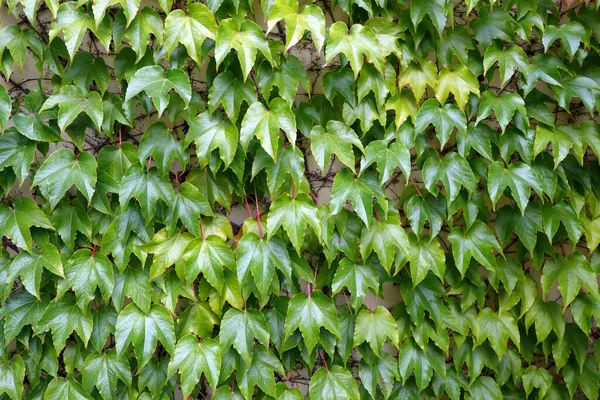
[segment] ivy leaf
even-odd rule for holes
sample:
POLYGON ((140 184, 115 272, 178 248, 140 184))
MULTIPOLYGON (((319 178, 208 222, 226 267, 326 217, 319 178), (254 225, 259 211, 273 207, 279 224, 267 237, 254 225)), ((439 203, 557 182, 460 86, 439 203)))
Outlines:
POLYGON ((558 26, 552 25, 548 26, 544 31, 542 39, 542 44, 543 42, 545 52, 548 52, 549 47, 559 38, 561 41, 561 46, 569 55, 572 59, 579 48, 581 42, 586 34, 585 28, 579 22, 571 21, 571 22, 558 26))
POLYGON ((143 165, 147 158, 151 155, 162 178, 169 173, 175 159, 178 158, 184 170, 189 156, 184 155, 182 144, 174 138, 167 127, 164 122, 156 122, 147 128, 140 142, 138 152, 140 164, 143 165))
POLYGON ((309 353, 313 351, 320 338, 320 328, 322 327, 338 338, 340 337, 339 326, 334 303, 319 290, 314 290, 309 296, 304 293, 297 294, 290 300, 285 321, 285 331, 284 335, 287 339, 297 328, 301 332, 304 342, 309 353))
POLYGON ((462 65, 467 65, 468 61, 468 50, 475 50, 475 42, 470 33, 463 27, 456 26, 452 29, 446 30, 439 41, 437 42, 438 56, 443 66, 447 67, 451 65, 452 57, 456 56, 462 65))
POLYGON ((317 209, 313 202, 307 195, 301 194, 291 197, 286 193, 272 202, 266 226, 270 236, 276 233, 279 227, 283 226, 292 244, 299 254, 302 247, 307 226, 310 226, 319 238, 321 235, 321 227, 319 219, 317 215, 317 209))
POLYGON ((377 356, 381 358, 381 350, 387 338, 397 347, 399 347, 399 337, 396 322, 389 311, 382 306, 379 306, 372 311, 365 309, 361 310, 357 317, 354 338, 354 345, 357 346, 366 341, 377 356), (377 329, 370 329, 376 325, 377 329))
POLYGON ((445 263, 446 259, 445 255, 438 242, 432 238, 436 237, 432 235, 430 240, 421 240, 412 233, 408 235, 409 243, 407 254, 407 258, 410 263, 411 279, 415 287, 425 278, 431 269, 442 282, 446 267, 445 263))
POLYGON ((494 313, 491 309, 486 307, 477 315, 477 324, 472 327, 478 343, 481 344, 484 340, 488 340, 500 360, 507 348, 508 338, 512 340, 513 344, 519 347, 521 342, 519 331, 515 318, 510 313, 494 313))
POLYGON ((62 400, 89 400, 93 399, 77 381, 72 379, 59 378, 50 382, 44 394, 44 399, 53 400, 61 399, 62 400))
POLYGON ((527 118, 527 112, 525 108, 525 102, 518 94, 505 92, 496 97, 491 91, 486 91, 482 96, 477 119, 475 123, 476 125, 484 119, 490 116, 493 110, 503 133, 517 110, 524 118, 527 118))
POLYGON ((112 293, 114 285, 114 276, 112 264, 106 256, 100 253, 96 253, 86 249, 80 249, 73 254, 65 265, 65 279, 59 282, 57 289, 57 298, 61 298, 69 288, 73 290, 77 297, 77 304, 83 309, 87 308, 90 301, 94 299, 96 288, 99 287, 103 297, 107 302, 112 293))
POLYGON ((422 390, 428 386, 433 374, 433 366, 440 364, 435 359, 441 356, 441 351, 437 350, 433 345, 429 346, 427 353, 420 349, 412 339, 405 342, 400 350, 399 356, 399 372, 403 383, 406 383, 409 376, 414 372, 417 387, 422 390))
POLYGON ((260 27, 254 22, 250 20, 244 20, 240 23, 235 19, 231 18, 221 21, 216 36, 215 56, 217 69, 232 48, 235 50, 243 73, 244 81, 245 82, 255 62, 256 57, 258 50, 273 65, 273 61, 268 43, 260 27))
POLYGON ((490 228, 481 221, 477 221, 467 230, 457 227, 453 228, 448 237, 452 245, 452 252, 458 269, 463 277, 468 269, 471 259, 474 258, 489 270, 494 270, 496 263, 495 256, 492 250, 495 250, 502 255, 502 249, 498 243, 490 228))
POLYGON ((225 168, 229 167, 233 160, 237 150, 238 140, 238 132, 237 128, 233 122, 219 113, 213 113, 206 111, 198 116, 194 119, 184 140, 184 146, 188 147, 193 140, 196 144, 196 154, 200 163, 203 167, 209 164, 211 154, 215 149, 219 149, 219 155, 224 164, 225 168))
POLYGON ((4 133, 5 126, 11 115, 12 106, 12 102, 10 97, 4 85, 0 91, 0 131, 4 133))
POLYGON ((62 132, 65 132, 66 128, 72 123, 79 114, 83 113, 87 114, 94 123, 98 129, 102 129, 103 113, 103 108, 102 99, 99 93, 95 91, 86 92, 82 86, 69 85, 63 87, 45 101, 40 110, 40 112, 50 109, 58 105, 59 109, 58 118, 58 125, 62 132))
POLYGON ((534 157, 546 150, 550 141, 552 144, 552 150, 554 158, 554 170, 566 158, 572 149, 579 159, 583 158, 584 149, 580 138, 581 134, 575 127, 568 125, 560 125, 552 129, 541 124, 536 127, 536 134, 533 148, 534 150, 534 157))
POLYGON ((82 42, 85 35, 88 30, 94 30, 95 24, 91 16, 85 13, 84 8, 79 7, 75 4, 69 3, 63 3, 58 7, 55 20, 52 21, 51 28, 49 32, 49 40, 51 41, 62 31, 64 38, 65 45, 69 54, 71 63, 73 61, 75 54, 82 42))
POLYGON ((388 99, 385 104, 386 111, 394 110, 395 114, 395 123, 398 128, 410 117, 413 124, 416 120, 416 116, 418 109, 414 95, 410 92, 402 89, 401 91, 388 99))
POLYGON ((497 382, 491 378, 487 376, 480 376, 472 383, 469 389, 471 394, 471 398, 476 399, 480 398, 484 398, 494 400, 499 400, 504 397, 497 382))
POLYGON ((315 126, 310 133, 311 145, 311 149, 316 161, 322 172, 326 171, 330 164, 331 155, 335 154, 342 163, 352 169, 354 169, 355 163, 354 153, 352 147, 353 145, 364 152, 364 148, 360 140, 353 129, 348 127, 342 122, 332 120, 327 123, 327 130, 319 125, 315 126))
POLYGON ((278 150, 279 134, 280 129, 284 131, 293 148, 295 147, 296 137, 296 122, 295 117, 288 104, 282 98, 276 98, 271 101, 269 105, 269 109, 265 108, 261 102, 256 102, 251 105, 243 119, 240 134, 240 142, 246 149, 254 135, 258 138, 264 150, 276 161, 276 155, 278 150))
POLYGON ((160 177, 157 170, 152 168, 144 173, 142 166, 138 162, 130 166, 126 171, 121 181, 119 193, 119 199, 122 211, 124 210, 131 198, 135 198, 138 202, 142 210, 142 213, 146 221, 151 221, 156 211, 156 204, 160 198, 167 204, 174 204, 174 198, 173 188, 169 182, 160 177))
POLYGON ((416 99, 417 100, 421 100, 425 91, 427 85, 433 89, 436 88, 437 77, 438 73, 436 65, 432 61, 424 60, 418 63, 411 62, 408 67, 401 72, 398 78, 398 86, 401 88, 408 84, 409 84, 416 99))
POLYGON ((143 245, 142 250, 153 255, 153 260, 150 269, 150 279, 155 279, 164 273, 167 268, 174 264, 176 265, 176 270, 178 265, 183 263, 183 254, 189 242, 193 239, 192 235, 186 232, 180 232, 173 236, 169 236, 165 229, 162 229, 156 233, 150 242, 143 245))
POLYGON ((384 208, 387 203, 384 194, 380 188, 376 178, 370 175, 365 175, 355 178, 352 172, 348 169, 344 168, 337 173, 334 182, 330 202, 330 211, 332 215, 338 214, 344 207, 347 200, 351 201, 355 211, 368 228, 372 217, 373 201, 373 196, 377 199, 379 204, 384 208))
POLYGON ((0 361, 0 394, 5 394, 13 400, 22 398, 23 390, 23 383, 25 376, 25 365, 22 358, 18 355, 11 357, 10 362, 0 361))
POLYGON ((265 61, 261 63, 257 73, 257 79, 263 95, 268 97, 272 92, 275 85, 278 95, 286 101, 291 108, 293 106, 299 82, 309 95, 311 88, 304 65, 296 56, 290 54, 281 58, 279 68, 273 69, 271 65, 265 61))
POLYGON ((214 113, 218 106, 222 104, 225 112, 231 121, 236 121, 243 101, 250 105, 258 101, 256 90, 252 82, 243 80, 231 71, 226 71, 217 75, 213 82, 209 92, 208 102, 208 106, 210 113, 214 113))
POLYGON ((526 81, 528 77, 530 70, 534 77, 536 73, 533 63, 531 70, 528 61, 528 57, 522 48, 516 45, 510 45, 505 48, 496 40, 492 45, 486 48, 483 62, 484 70, 484 75, 497 61, 499 68, 501 81, 501 85, 504 86, 508 80, 512 77, 517 69, 521 72, 526 81))
POLYGON ((330 369, 322 368, 318 369, 311 378, 309 391, 311 399, 336 400, 347 399, 358 400, 360 396, 355 380, 349 371, 338 365, 334 365, 330 369))
POLYGON ((531 59, 530 70, 526 79, 526 83, 523 87, 525 97, 526 96, 533 91, 538 80, 541 80, 552 85, 558 86, 562 86, 560 70, 567 70, 567 68, 560 59, 549 54, 537 54, 531 59))
POLYGON ((169 13, 165 21, 165 47, 169 58, 179 42, 184 45, 190 58, 200 65, 201 62, 202 46, 207 38, 214 40, 218 27, 214 17, 208 8, 203 3, 191 3, 187 9, 187 14, 182 10, 175 10, 169 13))
POLYGON ((523 381, 523 385, 525 390, 528 397, 532 391, 534 387, 538 389, 539 396, 544 396, 548 391, 551 385, 553 380, 552 376, 549 371, 544 368, 538 368, 532 365, 525 370, 522 377, 523 381))
POLYGON ((338 93, 343 97, 346 102, 352 106, 356 106, 357 102, 356 85, 355 79, 352 71, 350 68, 341 66, 326 73, 323 77, 323 91, 326 98, 333 105, 335 95, 338 93))
POLYGON ((165 221, 170 235, 175 232, 177 220, 181 220, 183 224, 192 234, 196 235, 200 234, 199 227, 200 215, 210 216, 214 216, 211 206, 207 200, 195 186, 187 182, 185 182, 180 185, 178 193, 174 197, 173 203, 170 204, 171 212, 165 221))
POLYGON ((497 161, 490 165, 488 172, 488 191, 494 208, 507 186, 511 189, 511 193, 523 215, 528 204, 532 188, 539 194, 543 193, 539 180, 535 173, 527 164, 521 163, 512 163, 506 169, 502 163, 497 161))
POLYGON ((404 206, 405 212, 413 230, 417 235, 421 235, 424 229, 425 221, 429 221, 429 230, 431 238, 435 237, 440 232, 442 224, 447 218, 447 206, 442 196, 436 197, 427 192, 422 197, 417 195, 412 196, 408 202, 404 206))
POLYGON ((595 278, 595 274, 588 261, 582 253, 574 253, 565 258, 559 256, 555 259, 549 259, 543 267, 541 281, 542 290, 545 296, 557 279, 558 281, 558 288, 563 297, 563 311, 572 302, 580 291, 581 286, 596 297, 598 294, 598 285, 595 278))
POLYGON ((406 254, 410 249, 408 237, 401 225, 400 219, 394 215, 390 215, 385 219, 375 219, 370 227, 364 227, 361 234, 359 247, 362 258, 366 260, 373 250, 377 254, 379 261, 386 271, 390 273, 391 268, 394 258, 396 252, 395 248, 397 247, 401 253, 406 254))
POLYGON ((265 346, 268 346, 270 339, 269 328, 262 313, 255 310, 247 310, 241 311, 231 307, 225 314, 221 320, 220 335, 219 334, 222 355, 233 345, 237 352, 241 355, 247 366, 250 366, 253 357, 252 354, 255 347, 255 339, 265 346))
POLYGON ((399 167, 407 180, 411 172, 411 158, 409 150, 401 142, 394 142, 388 145, 384 140, 374 140, 365 149, 365 153, 364 157, 361 161, 361 173, 372 164, 376 163, 380 176, 380 181, 382 186, 391 178, 392 174, 397 167, 399 167))
POLYGON ((342 291, 345 286, 351 294, 351 303, 353 308, 358 309, 367 295, 370 288, 374 293, 378 293, 379 289, 379 284, 377 272, 373 265, 364 259, 360 262, 354 262, 347 258, 343 258, 339 263, 333 278, 331 289, 334 295, 342 291))
POLYGON ((32 237, 29 229, 33 226, 48 229, 53 229, 52 225, 44 213, 33 200, 25 197, 18 197, 13 202, 12 208, 5 204, 0 204, 0 231, 2 235, 10 239, 19 247, 29 252, 32 252, 32 237))
POLYGON ((29 171, 31 165, 35 159, 36 145, 35 141, 30 140, 13 129, 6 131, 0 138, 0 170, 3 170, 10 165, 21 183, 27 178, 29 171))
POLYGON ((339 21, 330 26, 329 32, 329 38, 327 42, 325 54, 327 64, 337 55, 341 53, 348 58, 351 67, 354 72, 354 79, 358 78, 358 74, 362 68, 363 60, 366 56, 370 62, 374 63, 378 70, 382 71, 380 56, 378 55, 379 45, 376 37, 373 31, 369 28, 359 24, 353 24, 348 33, 348 26, 343 22, 339 21))
POLYGON ((375 362, 372 368, 363 358, 360 363, 359 375, 362 383, 373 398, 376 398, 377 388, 378 385, 384 396, 384 400, 390 397, 395 381, 400 380, 399 373, 396 360, 388 354, 384 353, 382 358, 375 361, 375 362))
POLYGON ((280 361, 270 352, 262 346, 255 346, 253 350, 253 355, 251 364, 242 378, 240 382, 240 390, 247 400, 253 396, 254 386, 258 386, 265 393, 272 396, 276 396, 277 392, 276 383, 274 374, 275 370, 279 375, 284 375, 285 371, 280 361))
POLYGON ((183 396, 187 399, 200 379, 203 372, 212 387, 217 387, 221 365, 221 355, 218 343, 214 340, 209 338, 199 339, 192 335, 186 335, 180 339, 175 347, 173 358, 169 363, 167 375, 172 376, 178 369, 181 376, 181 383, 183 396))
POLYGON ((42 274, 44 268, 56 275, 64 278, 63 268, 59 253, 55 246, 50 243, 46 243, 42 245, 39 253, 35 252, 31 254, 24 252, 19 253, 12 261, 7 274, 6 281, 12 284, 17 276, 21 276, 21 281, 26 290, 33 295, 40 299, 40 290, 42 274))
POLYGON ((170 69, 165 72, 161 66, 154 65, 143 67, 137 70, 130 80, 127 89, 124 102, 126 103, 131 100, 140 93, 144 92, 151 98, 153 103, 157 110, 160 117, 169 103, 169 93, 173 90, 179 95, 187 106, 191 99, 191 87, 189 77, 184 71, 177 69, 170 69))
POLYGON ((124 302, 124 296, 128 297, 145 313, 149 312, 151 301, 151 292, 152 288, 150 284, 149 271, 143 268, 139 265, 133 264, 124 269, 122 275, 115 273, 114 279, 115 281, 112 297, 113 302, 116 308, 120 310, 124 302))
POLYGON ((514 21, 510 14, 504 9, 497 7, 490 7, 489 12, 484 7, 478 18, 474 19, 470 24, 475 34, 475 38, 486 50, 491 44, 494 39, 501 39, 510 42, 514 41, 515 35, 514 21))
POLYGON ((27 291, 21 291, 12 295, 0 310, 0 319, 5 319, 4 328, 2 333, 5 340, 8 342, 14 339, 21 331, 24 326, 29 325, 35 328, 48 306, 48 298, 46 297, 41 301, 27 291))
POLYGON ((555 302, 545 302, 537 298, 525 315, 525 325, 527 329, 535 322, 535 330, 538 344, 547 338, 550 333, 554 331, 559 341, 562 341, 565 333, 565 322, 559 304, 555 302))
POLYGON ((92 311, 88 308, 83 309, 76 304, 74 295, 67 293, 63 298, 48 305, 43 314, 34 328, 36 333, 40 334, 51 330, 53 345, 58 355, 65 346, 67 338, 74 332, 77 333, 86 346, 91 336, 93 325, 92 311))
POLYGON ((94 387, 98 389, 103 399, 114 399, 113 394, 117 387, 118 379, 130 386, 132 381, 130 368, 128 362, 118 358, 114 349, 109 349, 104 354, 92 353, 85 360, 82 371, 82 384, 86 391, 91 393, 94 387))
POLYGON ((233 270, 235 265, 235 259, 230 247, 222 238, 214 235, 210 235, 204 239, 200 238, 192 240, 187 246, 183 255, 186 261, 185 274, 181 274, 181 278, 188 283, 192 283, 197 277, 200 272, 204 277, 213 287, 219 291, 223 289, 224 284, 223 267, 233 270))
POLYGON ((117 357, 120 357, 128 347, 128 343, 133 343, 135 354, 138 361, 138 370, 147 364, 155 350, 158 340, 162 344, 169 353, 173 355, 175 343, 175 337, 172 317, 168 310, 160 305, 152 304, 149 312, 145 313, 139 308, 135 304, 131 303, 120 312, 117 319, 115 336, 116 340, 117 357))
POLYGON ((578 97, 590 112, 594 111, 595 102, 595 98, 600 92, 600 84, 593 79, 586 76, 578 75, 567 75, 560 80, 561 85, 559 86, 552 85, 550 86, 558 104, 564 109, 570 112, 570 102, 573 97, 578 97))
POLYGON ((65 71, 63 83, 73 83, 78 87, 88 88, 93 80, 99 89, 102 96, 106 91, 109 83, 109 71, 105 63, 103 58, 99 57, 94 59, 90 53, 83 52, 76 54, 70 67, 65 71))
POLYGON ((133 19, 124 32, 125 37, 129 40, 129 44, 136 54, 136 62, 140 62, 145 55, 148 47, 149 35, 152 34, 157 43, 158 47, 162 45, 163 37, 163 20, 156 11, 149 7, 144 7, 133 19))
POLYGON ((440 141, 442 150, 456 127, 459 132, 466 132, 466 119, 464 114, 461 109, 454 104, 445 104, 441 107, 439 102, 434 99, 429 99, 423 103, 416 114, 415 125, 415 131, 421 133, 432 123, 436 129, 436 133, 440 141))
POLYGON ((480 96, 479 87, 479 83, 476 77, 466 66, 460 64, 451 71, 447 68, 441 71, 438 76, 436 83, 436 88, 435 95, 441 105, 445 103, 450 93, 453 94, 457 104, 461 110, 464 109, 468 99, 469 93, 473 93, 478 97, 480 96))
POLYGON ((475 192, 477 182, 471 168, 465 159, 458 154, 453 152, 449 152, 442 158, 431 157, 427 159, 422 169, 425 186, 431 193, 437 193, 436 185, 438 181, 443 181, 448 196, 447 200, 449 204, 455 200, 459 193, 461 186, 465 187, 469 193, 475 192))
POLYGON ((423 19, 425 15, 429 16, 440 36, 444 30, 448 16, 448 6, 445 0, 435 0, 428 2, 419 2, 411 3, 410 11, 411 13, 411 20, 416 31, 416 29, 423 19))
POLYGON ((86 238, 91 239, 92 233, 92 223, 85 208, 78 202, 72 205, 65 201, 61 201, 51 216, 53 224, 58 234, 69 249, 73 250, 77 232, 83 233, 86 238))

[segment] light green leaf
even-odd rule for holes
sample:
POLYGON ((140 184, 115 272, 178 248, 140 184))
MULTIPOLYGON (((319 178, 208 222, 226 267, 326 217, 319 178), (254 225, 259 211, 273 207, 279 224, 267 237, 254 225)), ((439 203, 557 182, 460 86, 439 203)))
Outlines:
POLYGON ((322 173, 325 173, 330 165, 331 155, 335 154, 342 163, 352 169, 355 167, 355 160, 352 145, 358 148, 364 153, 364 148, 354 130, 341 122, 332 120, 327 123, 327 130, 319 125, 315 126, 310 133, 311 145, 311 150, 322 173))
POLYGON ((229 167, 233 160, 237 150, 238 140, 238 131, 236 126, 231 120, 217 112, 213 113, 206 111, 198 116, 194 119, 184 140, 184 146, 189 146, 193 140, 196 144, 196 154, 200 163, 203 167, 209 164, 212 152, 217 148, 219 151, 219 155, 224 164, 225 168, 229 167))
POLYGON ((477 221, 467 230, 457 227, 453 228, 448 237, 452 245, 452 251, 457 267, 460 272, 463 278, 473 257, 476 260, 488 269, 494 270, 496 265, 495 256, 493 250, 502 255, 502 250, 490 228, 481 221, 477 221))
POLYGON ((181 377, 182 390, 184 398, 190 395, 199 381, 203 372, 213 388, 216 388, 219 381, 219 376, 221 365, 221 354, 219 344, 211 338, 199 339, 192 335, 186 335, 179 340, 174 351, 173 358, 169 363, 167 375, 172 376, 178 369, 181 377))
POLYGON ((379 306, 372 311, 365 309, 361 310, 357 317, 354 338, 354 345, 357 346, 366 341, 377 356, 381 357, 381 351, 387 338, 397 347, 399 347, 399 337, 396 322, 389 311, 382 306, 379 306), (376 330, 372 328, 377 327, 376 330))
POLYGON ((307 226, 310 226, 318 237, 321 238, 321 227, 316 207, 308 195, 300 194, 290 197, 287 193, 273 201, 269 210, 267 225, 269 236, 273 236, 282 225, 292 244, 299 254, 302 247, 307 226))
POLYGON ((170 12, 165 20, 165 46, 168 56, 170 57, 178 43, 184 44, 188 54, 196 63, 201 64, 202 49, 202 45, 207 38, 215 40, 218 27, 214 17, 206 5, 199 3, 191 3, 188 7, 187 14, 182 10, 178 9, 170 12))
POLYGON ((349 371, 338 365, 334 365, 329 370, 322 367, 311 377, 309 390, 311 400, 357 400, 361 398, 355 380, 349 371))
POLYGON ((263 314, 259 311, 253 310, 247 310, 241 311, 231 307, 225 314, 221 320, 220 335, 219 334, 221 350, 223 354, 233 345, 234 347, 244 360, 247 366, 250 366, 253 356, 253 348, 256 348, 255 339, 265 346, 268 346, 270 339, 269 328, 263 314))
POLYGON ((29 229, 33 226, 48 229, 53 229, 52 225, 44 213, 33 200, 25 197, 18 197, 13 202, 12 208, 5 204, 0 204, 0 231, 2 235, 10 239, 19 247, 29 252, 32 252, 32 237, 29 229))

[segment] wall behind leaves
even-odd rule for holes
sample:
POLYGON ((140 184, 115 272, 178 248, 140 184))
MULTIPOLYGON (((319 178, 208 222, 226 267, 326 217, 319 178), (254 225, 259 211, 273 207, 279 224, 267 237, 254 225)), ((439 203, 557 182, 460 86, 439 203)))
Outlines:
POLYGON ((183 2, 9 0, 1 6, 0 67, 5 83, 0 89, 0 236, 0 399, 304 399, 490 398, 597 399, 600 389, 599 294, 600 254, 600 119, 600 4, 593 1, 376 1, 218 0, 183 2))

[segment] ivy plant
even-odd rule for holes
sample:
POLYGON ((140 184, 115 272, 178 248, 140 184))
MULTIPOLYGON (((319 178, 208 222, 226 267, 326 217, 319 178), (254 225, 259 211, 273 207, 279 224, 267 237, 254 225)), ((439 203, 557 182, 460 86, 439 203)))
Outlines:
POLYGON ((259 399, 290 400, 470 398, 597 399, 600 391, 600 294, 598 284, 600 264, 600 2, 592 0, 406 0, 384 1, 210 0, 206 1, 6 0, 1 5, 0 60, 0 238, 0 399, 259 399))

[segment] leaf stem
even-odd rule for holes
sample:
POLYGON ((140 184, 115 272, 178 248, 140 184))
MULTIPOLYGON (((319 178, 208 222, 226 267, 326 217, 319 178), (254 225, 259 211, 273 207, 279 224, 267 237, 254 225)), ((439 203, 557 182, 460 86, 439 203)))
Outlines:
POLYGON ((91 256, 93 257, 95 254, 97 248, 97 244, 93 244, 92 252, 91 256))
POLYGON ((327 372, 329 372, 328 364, 327 363, 325 357, 324 351, 322 350, 320 350, 321 357, 324 364, 324 366, 327 372))
POLYGON ((202 221, 202 217, 200 217, 199 220, 200 220, 200 224, 202 237, 203 240, 206 240, 206 238, 204 226, 202 221))
POLYGON ((263 234, 261 224, 261 216, 258 203, 256 185, 256 181, 254 181, 255 194, 255 206, 257 222, 258 226, 259 235, 261 242, 263 239, 263 234))

